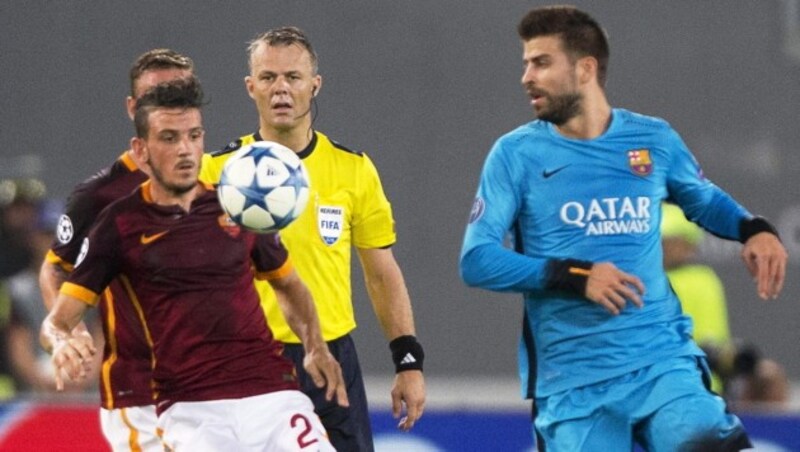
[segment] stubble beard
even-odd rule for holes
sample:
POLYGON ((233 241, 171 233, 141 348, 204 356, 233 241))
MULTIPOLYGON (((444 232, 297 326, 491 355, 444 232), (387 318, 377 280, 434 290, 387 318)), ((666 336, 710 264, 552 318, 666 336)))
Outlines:
POLYGON ((156 169, 152 164, 149 164, 150 170, 152 174, 152 178, 165 190, 173 195, 178 196, 182 195, 192 190, 196 186, 197 182, 196 180, 192 182, 188 182, 184 184, 171 183, 166 180, 160 170, 156 169))
POLYGON ((576 92, 558 95, 547 95, 550 102, 550 107, 535 113, 538 119, 552 123, 557 126, 563 125, 571 119, 577 116, 581 111, 581 102, 583 98, 581 94, 576 92))

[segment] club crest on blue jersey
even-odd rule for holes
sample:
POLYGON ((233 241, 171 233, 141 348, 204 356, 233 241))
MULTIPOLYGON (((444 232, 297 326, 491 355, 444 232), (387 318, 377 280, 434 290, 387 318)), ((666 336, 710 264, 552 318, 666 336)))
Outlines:
POLYGON ((628 157, 629 165, 633 173, 640 176, 646 176, 651 174, 653 169, 653 163, 651 159, 649 150, 645 149, 628 150, 628 157))
POLYGON ((343 229, 344 211, 343 207, 335 206, 325 206, 319 205, 317 211, 318 225, 318 229, 322 239, 329 246, 334 244, 339 238, 343 229))
POLYGON ((485 204, 483 198, 479 196, 475 198, 475 199, 470 212, 469 220, 469 224, 473 223, 479 219, 482 215, 485 209, 485 204))

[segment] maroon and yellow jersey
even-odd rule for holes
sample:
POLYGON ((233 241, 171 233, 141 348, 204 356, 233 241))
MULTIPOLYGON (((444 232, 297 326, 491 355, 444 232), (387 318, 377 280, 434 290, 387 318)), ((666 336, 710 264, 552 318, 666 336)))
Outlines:
MULTIPOLYGON (((150 358, 151 354, 139 319, 119 281, 112 281, 104 291, 99 306, 105 339, 100 379, 101 404, 104 408, 111 409, 154 404, 153 397, 150 358)), ((64 215, 60 219, 56 237, 46 258, 51 263, 58 265, 67 271, 72 271, 83 241, 100 212, 113 201, 128 195, 148 178, 126 152, 111 165, 77 185, 69 197, 64 215)))
POLYGON ((99 293, 115 278, 121 280, 144 327, 147 340, 152 352, 152 364, 158 412, 162 412, 176 401, 199 401, 240 398, 281 390, 298 388, 293 366, 282 354, 281 345, 275 341, 265 321, 253 282, 253 278, 270 279, 286 276, 293 269, 278 235, 250 233, 233 224, 219 206, 216 193, 210 185, 194 200, 188 213, 178 206, 163 206, 152 203, 149 181, 134 193, 112 204, 99 216, 86 241, 69 280, 62 286, 61 291, 91 304, 96 303, 99 293))

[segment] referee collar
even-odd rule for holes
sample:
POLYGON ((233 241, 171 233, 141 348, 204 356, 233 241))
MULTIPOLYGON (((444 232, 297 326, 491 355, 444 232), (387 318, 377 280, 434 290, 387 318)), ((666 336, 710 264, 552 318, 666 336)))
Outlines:
MULTIPOLYGON (((316 147, 318 140, 316 131, 312 131, 312 138, 309 144, 301 151, 296 153, 300 159, 304 159, 311 155, 316 147)), ((254 132, 254 141, 264 141, 261 136, 259 131, 254 132)))

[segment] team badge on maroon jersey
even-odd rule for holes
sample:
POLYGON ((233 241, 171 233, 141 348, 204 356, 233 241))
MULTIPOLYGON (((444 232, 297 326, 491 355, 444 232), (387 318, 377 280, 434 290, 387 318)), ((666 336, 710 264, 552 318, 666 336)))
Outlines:
POLYGON ((652 173, 653 165, 649 150, 645 149, 637 149, 635 150, 629 150, 628 155, 629 165, 633 173, 640 176, 646 176, 652 173))
POLYGON ((223 230, 229 235, 234 238, 238 237, 241 232, 241 227, 237 224, 226 214, 221 214, 218 219, 218 223, 223 230))

